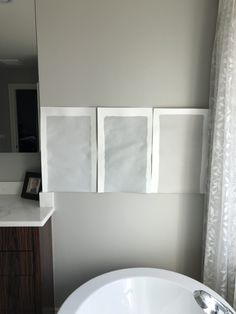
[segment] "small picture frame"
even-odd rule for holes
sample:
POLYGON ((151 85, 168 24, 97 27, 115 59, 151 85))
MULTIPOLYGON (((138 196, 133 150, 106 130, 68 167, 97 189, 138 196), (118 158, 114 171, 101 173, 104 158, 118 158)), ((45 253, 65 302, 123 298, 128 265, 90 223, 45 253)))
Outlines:
POLYGON ((39 192, 41 192, 42 188, 42 183, 41 174, 39 173, 30 172, 26 172, 21 197, 23 198, 35 200, 39 200, 39 192))

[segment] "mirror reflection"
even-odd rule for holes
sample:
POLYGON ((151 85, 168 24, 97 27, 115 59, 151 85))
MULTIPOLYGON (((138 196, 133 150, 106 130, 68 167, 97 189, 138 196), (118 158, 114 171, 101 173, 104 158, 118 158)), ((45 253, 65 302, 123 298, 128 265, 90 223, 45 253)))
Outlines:
POLYGON ((12 0, 7 2, 0 2, 0 152, 35 152, 39 151, 38 96, 38 78, 37 55, 35 19, 35 5, 33 0, 12 0))

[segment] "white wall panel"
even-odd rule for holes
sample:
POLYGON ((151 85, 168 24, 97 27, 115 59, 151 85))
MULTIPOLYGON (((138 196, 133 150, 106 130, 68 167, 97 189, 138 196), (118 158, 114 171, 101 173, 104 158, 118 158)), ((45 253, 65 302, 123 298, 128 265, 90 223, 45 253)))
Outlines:
POLYGON ((164 193, 205 193, 205 180, 207 160, 208 110, 206 109, 162 109, 154 108, 153 139, 152 176, 153 192, 164 193))
POLYGON ((41 117, 41 127, 42 165, 43 192, 51 191, 54 192, 96 192, 96 108, 66 108, 42 108, 41 117))
POLYGON ((151 191, 151 162, 152 140, 152 108, 98 108, 98 192, 127 192, 146 193, 151 191))

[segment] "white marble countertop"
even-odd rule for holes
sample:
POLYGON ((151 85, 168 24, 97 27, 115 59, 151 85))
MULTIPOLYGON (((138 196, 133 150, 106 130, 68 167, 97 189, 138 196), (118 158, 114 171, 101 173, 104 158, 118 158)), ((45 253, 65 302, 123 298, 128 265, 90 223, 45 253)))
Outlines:
POLYGON ((54 211, 54 207, 39 207, 39 202, 32 200, 24 199, 17 195, 0 195, 0 227, 42 227, 52 215, 54 211))

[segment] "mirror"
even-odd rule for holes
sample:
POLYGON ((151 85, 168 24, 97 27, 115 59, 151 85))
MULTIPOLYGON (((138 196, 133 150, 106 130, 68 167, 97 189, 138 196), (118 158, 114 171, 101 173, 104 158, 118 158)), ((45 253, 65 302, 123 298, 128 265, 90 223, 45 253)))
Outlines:
POLYGON ((0 152, 39 152, 39 127, 38 82, 37 50, 36 39, 35 14, 35 4, 34 0, 0 0, 0 152))

